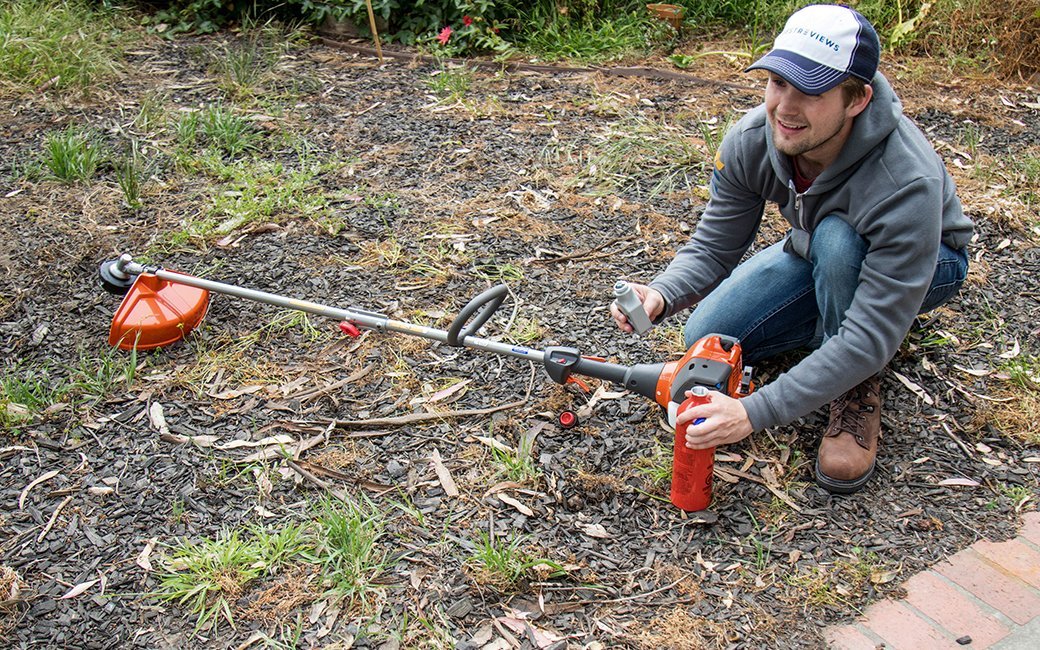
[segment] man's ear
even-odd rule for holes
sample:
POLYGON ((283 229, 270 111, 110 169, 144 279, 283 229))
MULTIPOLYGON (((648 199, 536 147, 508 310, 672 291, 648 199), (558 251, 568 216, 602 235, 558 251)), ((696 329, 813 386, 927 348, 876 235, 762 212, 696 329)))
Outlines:
POLYGON ((873 87, 869 84, 864 85, 864 91, 863 95, 858 97, 854 102, 847 107, 847 115, 851 118, 859 115, 868 106, 873 94, 873 87))

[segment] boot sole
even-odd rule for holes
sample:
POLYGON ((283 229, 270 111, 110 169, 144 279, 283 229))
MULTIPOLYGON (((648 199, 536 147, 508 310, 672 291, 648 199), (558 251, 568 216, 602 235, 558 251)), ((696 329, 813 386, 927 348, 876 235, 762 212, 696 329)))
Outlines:
POLYGON ((875 470, 876 465, 876 461, 872 463, 868 471, 858 478, 849 480, 835 479, 828 476, 820 470, 818 458, 815 465, 815 478, 818 485, 829 492, 839 494, 850 494, 856 492, 862 488, 872 476, 875 470))

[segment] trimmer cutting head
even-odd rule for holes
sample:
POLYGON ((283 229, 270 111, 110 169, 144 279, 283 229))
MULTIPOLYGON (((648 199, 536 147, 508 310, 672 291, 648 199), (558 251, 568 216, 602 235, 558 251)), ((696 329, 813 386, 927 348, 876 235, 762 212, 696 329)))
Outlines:
POLYGON ((133 281, 113 319, 110 331, 109 344, 124 349, 146 350, 161 347, 180 340, 201 323, 207 310, 209 294, 207 290, 165 280, 149 273, 141 273, 133 281))
POLYGON ((125 295, 134 284, 135 276, 129 274, 124 270, 125 262, 121 259, 102 261, 99 270, 99 275, 102 286, 106 292, 116 295, 125 295))

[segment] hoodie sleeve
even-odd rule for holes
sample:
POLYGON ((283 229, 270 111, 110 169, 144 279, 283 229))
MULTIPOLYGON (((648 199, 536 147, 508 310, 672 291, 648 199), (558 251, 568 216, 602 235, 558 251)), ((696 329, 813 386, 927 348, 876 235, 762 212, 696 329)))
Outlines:
POLYGON ((689 242, 680 248, 666 269, 649 284, 665 297, 666 306, 658 321, 696 304, 732 272, 754 240, 764 211, 765 202, 760 193, 751 189, 741 162, 745 157, 739 150, 746 130, 762 127, 743 126, 753 114, 749 114, 728 132, 717 152, 711 177, 709 201, 689 242))
POLYGON ((860 232, 868 242, 868 251, 862 266, 857 291, 838 333, 788 371, 742 401, 755 430, 788 423, 822 406, 884 368, 897 351, 917 314, 934 273, 941 233, 942 178, 915 179, 883 199, 865 214, 860 232))

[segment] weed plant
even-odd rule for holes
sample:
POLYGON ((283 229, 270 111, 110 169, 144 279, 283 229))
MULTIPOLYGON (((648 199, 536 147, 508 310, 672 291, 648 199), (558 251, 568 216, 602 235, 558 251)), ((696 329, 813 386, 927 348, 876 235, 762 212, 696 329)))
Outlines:
POLYGON ((522 537, 499 538, 478 529, 476 540, 473 541, 474 552, 463 562, 476 582, 489 586, 502 593, 508 593, 517 589, 523 580, 528 578, 536 567, 546 567, 553 575, 563 572, 563 567, 552 561, 544 558, 534 557, 524 550, 522 546, 526 540, 522 537))
POLYGON ((561 12, 556 2, 549 0, 538 0, 525 12, 521 12, 518 25, 538 25, 538 29, 524 29, 517 39, 522 49, 547 61, 573 60, 578 62, 597 63, 620 59, 633 52, 645 51, 648 45, 647 34, 650 29, 659 27, 658 23, 650 21, 649 13, 644 11, 561 12))
POLYGON ((159 589, 152 596, 187 606, 196 617, 196 632, 207 627, 218 628, 221 620, 235 627, 232 607, 249 583, 263 575, 292 554, 302 552, 302 545, 296 544, 302 535, 300 528, 287 527, 288 534, 279 533, 245 540, 239 531, 224 531, 217 539, 185 544, 175 549, 166 571, 159 578, 159 589))
MULTIPOLYGON (((306 218, 324 226, 329 220, 330 201, 321 184, 321 176, 340 167, 340 163, 307 163, 297 168, 288 168, 284 164, 251 157, 236 161, 227 162, 221 152, 208 150, 192 158, 186 148, 178 147, 177 156, 181 165, 187 165, 219 182, 211 188, 214 203, 205 214, 186 220, 179 231, 168 233, 164 240, 156 245, 163 247, 175 247, 229 234, 249 224, 257 222, 282 222, 292 218, 306 218)), ((194 122, 189 118, 183 118, 178 123, 185 139, 190 137, 194 122)))
POLYGON ((220 104, 207 106, 201 113, 198 122, 198 129, 204 137, 207 144, 215 148, 228 157, 234 160, 241 154, 258 149, 260 135, 250 123, 235 113, 232 109, 220 104))
MULTIPOLYGON (((589 183, 595 193, 604 192, 633 191, 637 194, 652 197, 677 191, 689 191, 704 177, 710 157, 693 135, 662 121, 649 120, 639 114, 623 120, 595 139, 580 182, 589 183)), ((712 146, 718 147, 721 135, 712 139, 712 146)))
POLYGON ((1001 367, 1001 371, 1007 375, 1011 383, 1024 390, 1031 391, 1040 391, 1040 358, 1034 357, 1018 357, 1005 362, 1001 367))
POLYGON ((385 553, 376 545, 383 533, 381 515, 369 501, 349 502, 327 500, 322 503, 317 519, 318 535, 316 547, 312 559, 323 566, 323 571, 330 593, 353 602, 364 602, 371 587, 373 578, 381 572, 385 559, 385 553))
POLYGON ((275 78, 277 62, 289 44, 302 40, 299 32, 282 28, 272 22, 261 24, 254 18, 248 17, 243 21, 241 31, 242 37, 220 48, 216 54, 210 56, 210 67, 221 88, 231 96, 238 98, 260 95, 267 82, 275 78))
POLYGON ((514 283, 522 281, 525 276, 523 269, 511 263, 500 264, 494 263, 476 265, 472 268, 472 272, 476 275, 492 282, 512 282, 514 283))
POLYGON ((70 369, 70 391, 91 402, 97 402, 105 399, 118 389, 129 387, 134 381, 137 370, 137 352, 135 348, 127 354, 115 347, 106 347, 96 356, 90 354, 84 349, 80 349, 78 365, 70 369))
POLYGON ((117 183, 122 193, 125 206, 134 212, 144 206, 141 201, 141 177, 143 173, 143 163, 138 139, 132 138, 127 153, 124 158, 118 161, 115 165, 117 183))
POLYGON ((44 164, 54 178, 67 183, 84 182, 93 178, 101 159, 101 147, 93 133, 73 126, 60 132, 49 135, 45 141, 44 164))
POLYGON ((72 88, 88 93, 103 80, 117 73, 122 50, 135 39, 133 30, 112 11, 84 0, 19 0, 0 3, 0 83, 7 83, 23 93, 46 87, 58 89, 72 88))
POLYGON ((634 461, 634 471, 643 477, 652 487, 667 487, 671 480, 672 472, 673 451, 670 445, 659 439, 655 439, 650 455, 638 458, 634 461))
POLYGON ((62 401, 68 389, 63 383, 52 378, 46 368, 28 368, 16 365, 4 370, 0 377, 0 430, 16 434, 20 432, 20 426, 30 421, 48 408, 62 401))
POLYGON ((526 485, 537 482, 541 475, 541 471, 536 464, 533 452, 533 440, 530 436, 522 435, 516 450, 509 451, 495 447, 491 447, 492 454, 507 480, 526 485))
POLYGON ((447 67, 442 65, 440 69, 429 76, 427 84, 431 91, 439 97, 454 102, 463 101, 473 82, 473 70, 465 67, 447 67))

